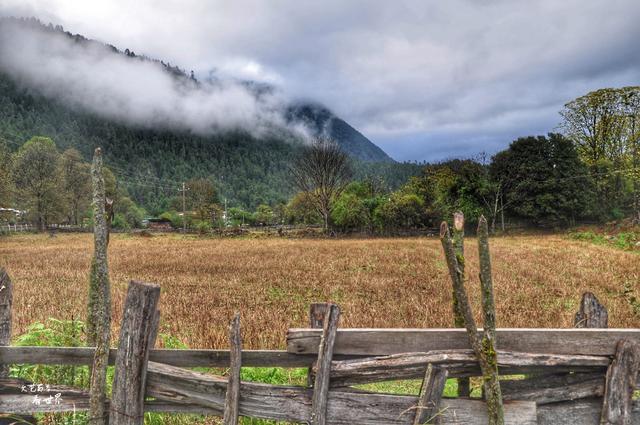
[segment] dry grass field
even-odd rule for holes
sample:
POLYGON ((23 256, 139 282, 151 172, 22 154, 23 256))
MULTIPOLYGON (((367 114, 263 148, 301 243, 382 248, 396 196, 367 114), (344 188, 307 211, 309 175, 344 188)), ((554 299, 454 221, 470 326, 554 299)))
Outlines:
MULTIPOLYGON (((343 307, 341 326, 346 327, 448 327, 452 324, 450 283, 439 242, 436 238, 323 240, 254 239, 206 239, 170 235, 147 238, 116 234, 112 238, 109 250, 115 333, 120 320, 127 283, 132 278, 161 284, 161 331, 176 336, 192 348, 223 348, 227 346, 227 325, 235 309, 241 311, 245 348, 284 348, 286 328, 306 326, 308 306, 311 302, 332 301, 343 307)), ((570 327, 582 292, 593 291, 610 310, 610 327, 640 327, 640 318, 630 299, 633 293, 623 294, 625 286, 635 291, 640 279, 640 255, 556 236, 497 237, 491 240, 499 327, 570 327)), ((0 265, 7 269, 15 284, 14 303, 14 335, 23 332, 29 324, 52 317, 60 319, 85 319, 88 271, 92 249, 92 237, 88 234, 51 237, 44 235, 24 235, 0 238, 0 265)), ((470 238, 467 243, 469 282, 476 312, 479 318, 476 241, 470 238)))

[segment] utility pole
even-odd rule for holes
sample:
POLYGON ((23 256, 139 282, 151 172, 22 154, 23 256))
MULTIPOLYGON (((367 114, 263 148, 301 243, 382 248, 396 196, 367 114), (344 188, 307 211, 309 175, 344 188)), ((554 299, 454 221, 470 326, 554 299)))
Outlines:
POLYGON ((183 231, 182 229, 183 234, 186 234, 186 197, 185 195, 186 191, 186 187, 185 182, 182 182, 182 204, 183 218, 182 216, 183 222, 183 231))

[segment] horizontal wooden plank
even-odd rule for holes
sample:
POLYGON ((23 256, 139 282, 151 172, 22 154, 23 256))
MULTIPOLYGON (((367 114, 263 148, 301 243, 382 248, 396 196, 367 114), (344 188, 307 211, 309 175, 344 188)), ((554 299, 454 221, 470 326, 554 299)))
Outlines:
MULTIPOLYGON (((613 356, 616 345, 619 340, 625 338, 640 342, 640 329, 504 329, 497 329, 497 349, 508 351, 580 355, 600 355, 613 356)), ((334 353, 344 355, 365 355, 374 356, 418 352, 426 352, 436 350, 470 349, 466 329, 340 329, 338 333, 334 353)), ((287 351, 296 354, 317 354, 321 331, 314 329, 289 329, 287 336, 287 351)))
MULTIPOLYGON (((450 376, 456 377, 465 376, 475 376, 480 374, 477 358, 472 350, 444 350, 425 353, 407 353, 332 362, 331 373, 331 385, 335 388, 370 383, 403 379, 415 379, 424 376, 427 364, 432 364, 450 371, 450 376)), ((583 371, 600 372, 603 378, 611 359, 607 356, 562 355, 552 354, 538 354, 498 351, 498 365, 502 373, 531 373, 535 371, 583 371)))
POLYGON ((538 376, 530 378, 518 380, 504 380, 500 382, 503 400, 524 400, 535 401, 538 406, 545 404, 589 398, 602 397, 604 393, 605 376, 603 373, 599 374, 585 373, 572 373, 574 374, 551 375, 538 376))
MULTIPOLYGON (((88 365, 93 362, 94 347, 28 347, 0 346, 0 364, 40 364, 73 365, 88 365)), ((225 368, 229 366, 230 359, 229 350, 209 350, 205 349, 193 350, 163 349, 150 350, 150 360, 179 367, 218 367, 225 368)), ((314 355, 295 355, 283 350, 242 350, 243 366, 252 367, 309 367, 317 357, 314 355)), ((110 351, 109 364, 113 364, 117 350, 112 348, 110 351)), ((336 358, 347 358, 344 356, 336 356, 336 358)))
MULTIPOLYGON (((546 404, 537 407, 538 425, 599 425, 603 399, 600 397, 587 400, 569 401, 565 402, 546 404)), ((630 425, 640 425, 640 403, 637 399, 633 404, 630 425)))
MULTIPOLYGON (((147 395, 153 397, 157 400, 193 407, 193 411, 197 411, 197 405, 219 411, 224 405, 227 381, 223 378, 150 362, 147 374, 147 395)), ((418 397, 367 393, 330 391, 327 409, 327 423, 339 425, 353 425, 412 424, 418 397)), ((312 390, 302 387, 280 386, 243 382, 241 385, 240 414, 244 416, 292 422, 308 422, 310 417, 312 390)), ((481 401, 465 399, 448 399, 441 402, 442 423, 487 424, 486 405, 481 401)), ((514 401, 505 403, 505 423, 510 424, 536 424, 536 408, 534 402, 514 401)))

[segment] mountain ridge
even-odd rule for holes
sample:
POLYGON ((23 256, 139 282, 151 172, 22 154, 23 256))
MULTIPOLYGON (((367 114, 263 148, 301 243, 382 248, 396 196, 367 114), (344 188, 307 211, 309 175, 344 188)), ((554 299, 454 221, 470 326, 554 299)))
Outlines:
MULTIPOLYGON (((394 160, 361 133, 335 114, 327 107, 315 101, 290 100, 285 104, 281 113, 287 125, 306 127, 312 137, 329 137, 336 141, 348 155, 356 159, 369 162, 393 162, 394 160)), ((0 26, 4 25, 14 29, 25 27, 30 30, 45 33, 51 36, 64 35, 76 44, 97 46, 129 60, 137 60, 161 66, 164 71, 175 79, 178 84, 187 87, 208 84, 214 87, 223 83, 213 72, 202 82, 195 77, 193 70, 189 73, 185 70, 168 62, 144 55, 139 55, 127 48, 121 50, 110 44, 90 39, 82 35, 65 31, 62 26, 50 24, 46 25, 37 19, 31 18, 0 17, 0 26)), ((236 80, 259 100, 265 95, 271 94, 279 89, 269 84, 248 80, 236 80)), ((288 128, 279 128, 284 139, 297 138, 295 134, 287 134, 288 128)), ((104 118, 112 119, 108 115, 104 118)), ((0 70, 3 65, 0 61, 0 70)))

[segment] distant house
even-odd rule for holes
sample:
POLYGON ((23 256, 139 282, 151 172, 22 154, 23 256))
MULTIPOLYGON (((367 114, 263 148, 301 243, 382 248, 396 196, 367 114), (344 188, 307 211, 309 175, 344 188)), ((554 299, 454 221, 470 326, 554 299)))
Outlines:
POLYGON ((12 208, 8 208, 0 207, 0 221, 16 222, 22 219, 25 215, 27 211, 24 211, 12 208))
POLYGON ((146 220, 148 229, 158 231, 169 231, 173 230, 173 228, 170 220, 166 218, 150 218, 146 220))

